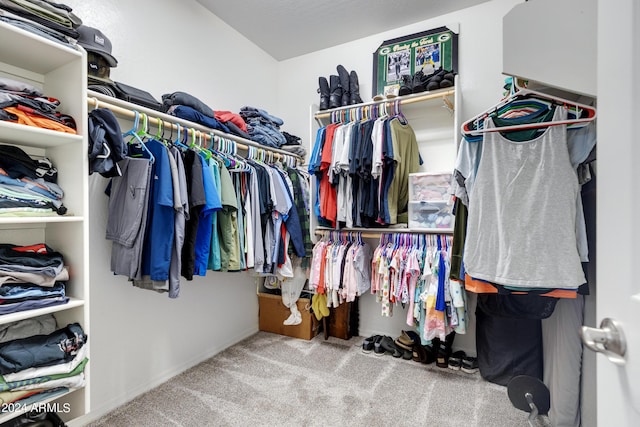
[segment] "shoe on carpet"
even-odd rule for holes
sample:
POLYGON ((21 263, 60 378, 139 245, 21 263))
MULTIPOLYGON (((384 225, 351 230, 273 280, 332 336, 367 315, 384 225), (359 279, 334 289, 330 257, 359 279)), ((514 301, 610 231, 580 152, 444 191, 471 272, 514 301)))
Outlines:
POLYGON ((472 374, 477 372, 479 370, 477 357, 473 357, 467 356, 462 359, 461 366, 461 370, 466 373, 472 374))
POLYGON ((374 350, 374 346, 375 342, 380 336, 381 335, 374 335, 364 339, 362 343, 362 348, 363 352, 368 353, 369 353, 374 350))
POLYGON ((386 337, 382 335, 378 335, 374 342, 374 353, 377 355, 383 355, 385 354, 385 350, 382 346, 382 340, 386 337))
POLYGON ((459 350, 452 353, 449 358, 448 363, 448 368, 452 370, 460 370, 461 368, 462 360, 466 357, 466 353, 463 351, 459 350))
POLYGON ((414 346, 420 343, 420 339, 417 333, 413 331, 407 331, 403 330, 400 336, 395 340, 395 344, 402 349, 412 351, 414 346))

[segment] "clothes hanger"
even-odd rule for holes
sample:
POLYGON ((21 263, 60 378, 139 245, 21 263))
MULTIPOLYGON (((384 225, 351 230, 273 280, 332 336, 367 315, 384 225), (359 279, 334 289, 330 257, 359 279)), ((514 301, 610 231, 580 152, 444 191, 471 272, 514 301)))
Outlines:
MULTIPOLYGON (((177 131, 177 135, 176 140, 171 142, 173 145, 183 150, 188 150, 188 148, 182 141, 182 132, 183 128, 181 124, 177 123, 176 122, 177 131)), ((186 133, 186 128, 185 131, 186 133)))
POLYGON ((394 100, 394 108, 395 112, 394 116, 398 118, 402 124, 406 125, 407 123, 408 125, 408 121, 402 112, 400 106, 400 100, 396 100, 395 102, 394 100))
POLYGON ((154 135, 150 134, 149 131, 149 124, 148 115, 145 113, 141 113, 142 119, 142 127, 139 129, 137 133, 140 138, 150 139, 154 139, 154 135))
POLYGON ((132 144, 135 141, 139 147, 140 147, 148 154, 150 162, 153 163, 155 162, 155 158, 153 154, 146 145, 138 133, 138 128, 140 120, 140 113, 134 109, 134 123, 132 128, 128 131, 123 134, 123 139, 129 136, 131 137, 128 142, 128 144, 132 144))
POLYGON ((469 135, 479 135, 489 132, 505 132, 509 131, 530 129, 567 124, 567 125, 589 123, 593 121, 597 115, 596 109, 591 106, 567 100, 563 98, 540 92, 526 88, 521 88, 484 112, 465 122, 462 126, 462 134, 466 136, 469 135), (478 123, 509 104, 517 100, 534 98, 538 100, 548 101, 552 101, 568 109, 575 108, 575 118, 571 119, 533 123, 528 123, 499 127, 474 129, 474 123, 478 126, 478 123))

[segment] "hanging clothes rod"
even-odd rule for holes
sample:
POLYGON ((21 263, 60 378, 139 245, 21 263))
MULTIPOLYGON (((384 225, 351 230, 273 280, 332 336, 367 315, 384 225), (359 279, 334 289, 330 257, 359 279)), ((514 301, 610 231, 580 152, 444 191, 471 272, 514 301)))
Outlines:
POLYGON ((314 114, 316 119, 326 118, 330 117, 332 112, 352 109, 355 108, 359 108, 372 105, 385 104, 393 105, 394 103, 398 102, 403 105, 426 101, 426 100, 442 98, 446 104, 452 108, 451 103, 445 98, 455 94, 455 89, 452 88, 447 90, 417 94, 413 94, 389 99, 385 99, 378 101, 372 101, 335 108, 314 114))
POLYGON ((204 139, 205 141, 210 140, 210 134, 226 139, 234 141, 237 147, 246 151, 251 147, 273 154, 277 159, 292 158, 301 164, 305 162, 302 157, 284 150, 264 146, 250 140, 216 130, 208 128, 199 124, 192 122, 148 108, 104 95, 98 92, 88 90, 87 102, 89 106, 96 108, 109 108, 114 114, 123 118, 134 119, 136 111, 147 115, 149 124, 157 127, 161 120, 162 126, 169 127, 174 130, 178 130, 177 122, 181 127, 189 129, 193 128, 196 132, 196 137, 204 139))
POLYGON ((416 234, 439 235, 452 235, 454 231, 445 229, 446 230, 423 230, 403 228, 380 228, 375 230, 367 228, 355 228, 333 229, 319 227, 315 229, 315 234, 319 236, 330 236, 332 232, 336 232, 346 234, 351 233, 355 234, 356 233, 360 234, 363 238, 378 238, 382 235, 387 234, 416 234))

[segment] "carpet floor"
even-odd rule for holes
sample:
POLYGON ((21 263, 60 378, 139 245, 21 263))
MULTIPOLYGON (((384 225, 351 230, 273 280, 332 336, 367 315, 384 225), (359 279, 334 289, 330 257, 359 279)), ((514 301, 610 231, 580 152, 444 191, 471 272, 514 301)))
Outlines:
POLYGON ((366 354, 361 351, 362 337, 355 337, 348 341, 330 337, 326 342, 321 335, 309 341, 264 332, 260 332, 177 376, 90 424, 94 427, 223 426, 424 426, 453 427, 474 426, 511 427, 528 426, 526 413, 514 408, 508 398, 506 388, 483 380, 479 373, 469 374, 384 355, 366 354))

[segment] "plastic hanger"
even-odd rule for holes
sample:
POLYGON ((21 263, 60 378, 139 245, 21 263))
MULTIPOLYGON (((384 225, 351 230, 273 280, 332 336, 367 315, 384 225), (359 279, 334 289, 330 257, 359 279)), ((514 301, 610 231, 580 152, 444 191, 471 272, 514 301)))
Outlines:
POLYGON ((184 144, 182 142, 182 132, 183 126, 178 123, 176 123, 177 131, 177 135, 176 140, 171 142, 173 145, 184 150, 186 150, 189 148, 184 144))
POLYGON ((394 109, 395 113, 394 116, 398 118, 402 124, 408 124, 408 122, 406 118, 403 114, 400 107, 400 102, 401 101, 397 100, 394 103, 394 109))
POLYGON ((563 98, 551 95, 526 88, 521 88, 489 109, 462 124, 462 135, 479 135, 489 132, 503 132, 539 128, 544 128, 550 126, 578 124, 593 122, 597 115, 596 109, 591 106, 567 100, 563 98), (535 123, 529 123, 485 129, 486 128, 474 129, 474 124, 478 127, 478 123, 493 114, 502 109, 514 101, 533 98, 544 101, 552 101, 568 109, 574 108, 576 118, 556 121, 551 121, 535 123))
POLYGON ((140 113, 140 114, 142 118, 142 126, 138 131, 137 133, 140 138, 153 139, 155 138, 155 136, 149 133, 149 124, 148 115, 145 113, 140 113))
POLYGON ((140 136, 138 132, 140 113, 134 110, 134 114, 135 114, 133 127, 128 131, 123 134, 123 139, 129 136, 131 137, 127 143, 130 144, 135 141, 149 156, 150 163, 155 163, 155 158, 151 151, 148 148, 140 136))

